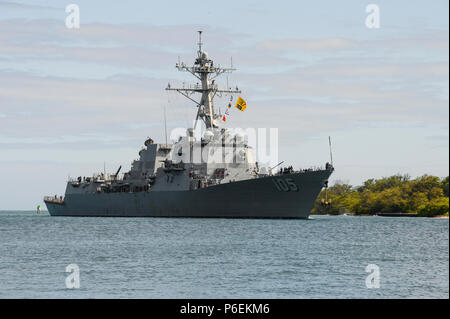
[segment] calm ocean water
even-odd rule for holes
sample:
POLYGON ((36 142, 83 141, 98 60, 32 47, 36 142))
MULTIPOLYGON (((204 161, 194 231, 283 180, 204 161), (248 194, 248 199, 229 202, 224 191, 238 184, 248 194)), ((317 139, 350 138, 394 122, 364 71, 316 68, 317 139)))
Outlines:
POLYGON ((83 218, 51 217, 44 213, 38 215, 33 212, 0 212, 0 298, 397 298, 449 298, 449 219, 330 216, 316 216, 308 220, 270 220, 123 218, 83 218), (80 271, 80 288, 71 290, 65 287, 66 267, 70 264, 78 264, 80 271), (365 269, 368 264, 376 264, 380 270, 380 289, 367 289, 365 283, 367 275, 365 269))

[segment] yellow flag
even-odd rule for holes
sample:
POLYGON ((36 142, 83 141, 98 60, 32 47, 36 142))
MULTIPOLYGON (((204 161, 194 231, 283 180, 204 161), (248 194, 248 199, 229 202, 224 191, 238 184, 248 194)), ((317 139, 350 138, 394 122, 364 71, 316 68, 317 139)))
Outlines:
POLYGON ((246 102, 240 97, 238 97, 235 107, 241 111, 244 111, 246 108, 246 102))

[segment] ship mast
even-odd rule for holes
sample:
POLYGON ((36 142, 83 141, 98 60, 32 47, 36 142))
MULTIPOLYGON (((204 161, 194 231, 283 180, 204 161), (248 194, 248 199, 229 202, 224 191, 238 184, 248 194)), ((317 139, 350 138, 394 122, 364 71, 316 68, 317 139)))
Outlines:
POLYGON ((214 105, 213 101, 216 96, 222 96, 222 94, 235 93, 242 93, 238 88, 234 89, 228 88, 224 90, 223 89, 219 89, 214 79, 224 73, 233 71, 237 69, 232 67, 228 68, 223 68, 219 66, 214 66, 213 60, 209 58, 207 53, 202 50, 202 31, 198 31, 199 35, 198 50, 198 55, 193 66, 188 66, 183 62, 176 63, 176 68, 180 71, 186 71, 190 73, 200 80, 201 84, 191 85, 189 87, 173 88, 169 84, 166 89, 169 91, 176 91, 178 92, 196 104, 198 109, 194 127, 194 129, 199 118, 201 118, 205 124, 207 129, 219 127, 215 121, 217 117, 214 111, 214 105), (201 97, 199 101, 196 100, 191 96, 195 93, 200 93, 201 97))

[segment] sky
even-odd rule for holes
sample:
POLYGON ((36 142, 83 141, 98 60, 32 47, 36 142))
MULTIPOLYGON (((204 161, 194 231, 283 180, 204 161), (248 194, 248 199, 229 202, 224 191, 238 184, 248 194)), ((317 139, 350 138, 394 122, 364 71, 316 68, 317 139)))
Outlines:
MULTIPOLYGON (((43 204, 43 195, 63 195, 68 177, 86 176, 104 169, 112 173, 121 165, 127 170, 148 136, 159 142, 164 142, 164 108, 166 108, 168 130, 191 126, 196 110, 191 102, 164 90, 168 83, 177 84, 193 82, 188 74, 177 71, 174 66, 179 59, 191 65, 196 55, 197 30, 203 30, 204 48, 218 65, 237 67, 237 71, 220 81, 239 86, 248 106, 245 112, 233 112, 226 125, 230 127, 278 128, 279 145, 278 158, 297 168, 323 165, 329 159, 328 136, 332 138, 333 158, 336 169, 330 182, 343 181, 357 186, 367 179, 406 173, 413 177, 430 174, 442 177, 449 175, 449 36, 448 1, 355 1, 161 1, 135 0, 123 1, 0 0, 0 177, 0 210, 29 210, 43 204), (80 29, 66 28, 66 5, 77 4, 80 10, 80 29), (368 28, 366 6, 373 3, 380 8, 380 28, 368 28)), ((219 98, 215 106, 223 111, 227 100, 219 98)))

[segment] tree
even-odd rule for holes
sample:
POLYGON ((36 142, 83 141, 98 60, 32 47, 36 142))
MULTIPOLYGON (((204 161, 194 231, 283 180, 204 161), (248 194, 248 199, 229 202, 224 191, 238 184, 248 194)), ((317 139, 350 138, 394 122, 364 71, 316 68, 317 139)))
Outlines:
POLYGON ((441 185, 442 188, 444 193, 444 196, 449 197, 449 176, 448 176, 442 180, 441 185))
POLYGON ((362 186, 354 187, 346 183, 341 182, 337 182, 332 186, 320 193, 311 213, 324 214, 328 213, 335 214, 346 211, 356 214, 376 214, 380 212, 399 213, 417 213, 423 216, 433 216, 448 212, 448 195, 449 177, 441 179, 435 176, 425 175, 416 178, 412 180, 409 175, 402 175, 398 174, 393 176, 376 179, 370 179, 364 182, 362 186))
POLYGON ((435 176, 423 175, 423 176, 416 178, 413 182, 412 186, 412 190, 415 192, 421 192, 429 194, 433 188, 442 188, 442 186, 441 182, 439 178, 435 176))
POLYGON ((419 210, 418 214, 421 216, 427 217, 431 217, 435 216, 442 215, 449 212, 449 198, 447 197, 440 197, 419 208, 419 210))

